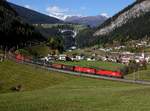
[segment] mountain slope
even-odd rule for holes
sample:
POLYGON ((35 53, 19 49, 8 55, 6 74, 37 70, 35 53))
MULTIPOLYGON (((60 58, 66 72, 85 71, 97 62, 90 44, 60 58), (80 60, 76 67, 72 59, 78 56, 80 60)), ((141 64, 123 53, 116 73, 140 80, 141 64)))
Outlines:
MULTIPOLYGON (((77 38, 78 44, 79 46, 83 46, 83 42, 79 40, 86 40, 86 43, 84 43, 84 47, 93 45, 97 44, 114 43, 116 42, 121 43, 121 44, 130 40, 137 40, 144 39, 150 37, 150 1, 148 0, 137 0, 132 4, 128 6, 112 17, 107 20, 101 25, 98 27, 94 29, 92 29, 93 31, 93 35, 90 35, 90 39, 88 41, 87 37, 89 36, 88 30, 86 33, 82 34, 82 31, 77 38)), ((91 32, 91 28, 89 31, 91 32)))
POLYGON ((52 24, 57 23, 61 23, 64 22, 60 20, 53 17, 47 16, 49 15, 42 14, 33 10, 22 7, 11 3, 8 4, 19 14, 19 15, 22 19, 29 23, 34 24, 52 24))
POLYGON ((18 15, 17 12, 14 11, 9 5, 6 1, 2 0, 1 2, 0 0, 0 43, 1 47, 6 48, 6 47, 9 48, 17 46, 22 46, 27 42, 34 42, 46 40, 41 36, 42 35, 33 28, 35 27, 30 26, 30 25, 23 22, 18 15))
POLYGON ((125 24, 132 19, 135 19, 140 17, 146 13, 148 13, 150 10, 150 1, 148 0, 139 0, 141 1, 137 1, 131 5, 126 8, 118 14, 117 14, 106 22, 105 24, 104 22, 104 26, 103 24, 101 28, 100 26, 100 30, 96 32, 96 35, 104 35, 110 32, 119 27, 120 27, 125 24))
POLYGON ((107 17, 100 15, 96 16, 90 16, 84 17, 74 16, 66 18, 65 21, 71 23, 75 23, 88 26, 88 25, 92 27, 98 26, 99 25, 103 23, 107 18, 107 17))
POLYGON ((98 36, 103 39, 105 39, 105 42, 109 40, 109 41, 114 40, 122 40, 129 39, 127 40, 137 39, 141 39, 145 37, 146 36, 150 36, 149 29, 150 31, 150 1, 148 0, 138 0, 132 4, 108 20, 103 24, 99 27, 98 26, 96 33, 95 31, 94 36, 98 36))

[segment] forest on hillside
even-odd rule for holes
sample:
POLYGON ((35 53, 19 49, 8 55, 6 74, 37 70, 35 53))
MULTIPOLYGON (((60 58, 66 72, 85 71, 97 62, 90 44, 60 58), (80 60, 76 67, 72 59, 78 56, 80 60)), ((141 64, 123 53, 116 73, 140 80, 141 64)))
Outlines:
POLYGON ((1 48, 22 47, 26 44, 30 42, 31 43, 33 43, 39 41, 43 41, 45 40, 41 34, 37 31, 36 31, 34 27, 28 24, 23 22, 15 11, 9 6, 7 2, 2 0, 1 2, 0 0, 0 44, 1 48))

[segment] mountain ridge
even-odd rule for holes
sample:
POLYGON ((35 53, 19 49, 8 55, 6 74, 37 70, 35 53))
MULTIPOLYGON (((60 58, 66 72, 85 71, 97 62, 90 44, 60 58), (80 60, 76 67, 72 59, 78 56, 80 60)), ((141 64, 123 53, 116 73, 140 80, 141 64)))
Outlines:
POLYGON ((112 17, 107 20, 101 25, 100 26, 95 28, 96 29, 89 29, 85 32, 78 35, 78 42, 79 46, 84 46, 84 47, 88 46, 92 46, 98 44, 100 45, 117 43, 119 44, 123 44, 126 42, 134 40, 142 40, 144 39, 149 40, 150 36, 150 1, 148 0, 137 0, 130 5, 125 8, 116 14, 112 17), (82 43, 81 39, 82 40, 84 40, 87 42, 82 43), (93 32, 93 34, 91 35, 92 34, 88 32, 93 32), (91 39, 88 40, 87 37, 91 39), (90 37, 88 36, 90 35, 90 37))
POLYGON ((137 18, 141 16, 141 15, 150 11, 150 1, 148 0, 137 0, 137 1, 127 7, 123 10, 121 11, 117 14, 108 20, 103 24, 101 24, 103 25, 99 27, 100 29, 93 35, 97 36, 101 35, 105 35, 109 33, 115 29, 116 28, 120 27, 124 24, 125 24, 131 19, 137 18))
POLYGON ((7 48, 18 47, 18 46, 22 47, 26 45, 28 41, 29 42, 31 43, 36 42, 40 42, 45 41, 45 38, 37 31, 36 31, 34 27, 28 24, 23 21, 22 20, 19 16, 17 12, 11 7, 10 6, 5 0, 1 0, 3 1, 0 1, 0 36, 1 34, 0 41, 0 48, 4 48, 3 49, 7 47, 7 48))
POLYGON ((64 22, 56 18, 43 14, 34 10, 23 7, 9 2, 8 3, 19 15, 24 21, 29 23, 32 24, 53 24, 58 23, 62 23, 64 22))
POLYGON ((88 26, 95 27, 103 23, 107 18, 107 17, 100 15, 96 16, 72 16, 65 19, 65 22, 73 23, 78 24, 84 25, 88 26))

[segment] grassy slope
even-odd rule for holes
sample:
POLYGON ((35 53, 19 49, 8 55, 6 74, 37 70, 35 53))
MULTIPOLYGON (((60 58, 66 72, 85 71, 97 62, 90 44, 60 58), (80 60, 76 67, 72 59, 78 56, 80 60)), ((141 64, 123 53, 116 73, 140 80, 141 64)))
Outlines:
POLYGON ((12 93, 6 93, 0 94, 0 111, 150 111, 150 97, 149 95, 150 91, 150 86, 147 86, 131 84, 101 80, 85 78, 81 78, 65 75, 58 74, 53 72, 49 72, 28 66, 24 65, 19 65, 9 61, 0 64, 0 80, 7 80, 5 85, 9 84, 10 85, 18 82, 18 79, 22 81, 23 83, 29 90, 24 92, 12 93), (34 90, 35 88, 40 90, 34 90), (43 87, 43 89, 40 88, 43 87))
POLYGON ((6 62, 0 63, 0 93, 5 92, 11 92, 10 88, 15 87, 13 86, 20 85, 20 83, 23 87, 23 90, 28 91, 36 89, 46 88, 45 87, 56 85, 54 84, 59 84, 66 81, 71 78, 70 76, 62 75, 61 75, 58 73, 54 72, 44 71, 35 67, 32 67, 24 65, 17 64, 13 62, 9 61, 4 61, 6 62))
POLYGON ((147 70, 144 70, 140 71, 130 74, 129 74, 124 77, 128 79, 132 79, 136 78, 138 80, 143 80, 150 81, 150 65, 148 65, 147 68, 147 70))
POLYGON ((150 90, 150 87, 130 84, 100 80, 89 79, 85 78, 75 78, 77 79, 67 81, 67 82, 47 88, 42 90, 27 92, 17 93, 13 93, 1 94, 0 97, 0 111, 144 111, 149 111, 150 109, 150 98, 149 94, 150 90))
POLYGON ((47 56, 50 52, 49 46, 48 48, 46 45, 36 45, 38 46, 33 46, 29 48, 26 48, 26 50, 28 50, 31 55, 43 56, 47 56))
POLYGON ((93 47, 87 48, 74 50, 70 52, 69 51, 65 52, 64 53, 68 55, 75 55, 73 54, 78 55, 84 55, 90 57, 91 57, 92 54, 95 54, 104 56, 108 55, 108 53, 103 51, 101 51, 97 49, 98 50, 93 50, 93 48, 97 47, 95 46, 93 47))
POLYGON ((56 62, 59 63, 70 65, 77 65, 85 67, 98 68, 110 70, 115 70, 113 71, 118 70, 124 66, 123 64, 114 63, 110 62, 95 61, 93 62, 94 61, 89 62, 91 61, 82 61, 78 62, 56 62))

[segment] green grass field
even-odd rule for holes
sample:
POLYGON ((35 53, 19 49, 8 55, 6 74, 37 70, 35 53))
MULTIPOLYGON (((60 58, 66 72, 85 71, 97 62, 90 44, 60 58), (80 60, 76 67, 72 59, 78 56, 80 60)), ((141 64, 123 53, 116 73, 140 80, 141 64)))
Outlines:
POLYGON ((0 63, 0 80, 3 81, 4 89, 0 95, 0 111, 150 111, 150 86, 123 83, 103 80, 86 78, 81 77, 71 76, 65 74, 50 72, 33 67, 24 65, 17 64, 13 62, 9 61, 5 61, 4 63, 0 63), (24 85, 25 90, 22 92, 12 92, 7 89, 16 84, 20 83, 24 85))
POLYGON ((21 85, 23 86, 23 90, 27 91, 31 91, 32 90, 44 88, 46 87, 56 85, 54 84, 59 84, 66 81, 72 79, 70 78, 72 77, 61 74, 60 74, 56 72, 51 72, 44 70, 43 72, 43 70, 36 67, 32 67, 30 66, 17 64, 11 61, 4 61, 6 62, 0 63, 0 93, 9 92, 11 92, 11 88, 17 85, 21 85))
POLYGON ((150 81, 150 65, 148 65, 147 68, 147 70, 143 70, 135 72, 136 73, 129 74, 125 76, 126 79, 130 79, 143 80, 150 81))
POLYGON ((109 62, 95 61, 86 61, 72 62, 67 62, 69 61, 65 62, 66 61, 62 62, 64 61, 60 61, 55 63, 67 64, 65 65, 79 66, 87 67, 99 69, 104 69, 117 71, 121 69, 121 68, 125 66, 126 65, 115 63, 109 62))
POLYGON ((26 52, 27 50, 29 54, 33 56, 33 55, 39 57, 43 56, 41 57, 46 56, 49 54, 50 54, 51 51, 49 47, 43 44, 42 44, 40 45, 33 46, 29 48, 25 48, 26 52))

